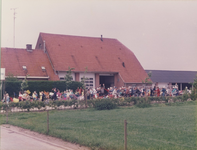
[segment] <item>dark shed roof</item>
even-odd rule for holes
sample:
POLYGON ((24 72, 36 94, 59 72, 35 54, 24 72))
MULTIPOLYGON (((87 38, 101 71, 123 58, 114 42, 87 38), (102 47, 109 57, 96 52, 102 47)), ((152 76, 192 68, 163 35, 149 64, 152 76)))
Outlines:
POLYGON ((189 83, 193 82, 195 77, 196 77, 197 73, 197 71, 173 71, 159 70, 145 70, 148 74, 150 71, 152 72, 151 76, 151 80, 154 82, 162 82, 179 83, 189 83))

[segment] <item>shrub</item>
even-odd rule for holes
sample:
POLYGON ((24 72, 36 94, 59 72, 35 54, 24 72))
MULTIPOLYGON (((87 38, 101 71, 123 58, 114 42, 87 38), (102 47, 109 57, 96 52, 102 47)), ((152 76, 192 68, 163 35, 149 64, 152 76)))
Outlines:
POLYGON ((138 98, 137 101, 136 107, 142 108, 151 107, 150 100, 146 100, 145 98, 138 98))
POLYGON ((117 108, 117 104, 113 103, 113 101, 109 99, 103 99, 99 100, 95 100, 94 104, 94 108, 98 110, 108 110, 112 109, 117 108))
POLYGON ((117 99, 113 98, 115 99, 110 99, 112 102, 118 106, 127 106, 128 105, 127 102, 126 98, 119 98, 117 99))
POLYGON ((162 100, 166 102, 169 102, 167 101, 171 98, 166 96, 161 98, 163 99, 162 100))
POLYGON ((197 93, 195 93, 195 89, 194 91, 193 89, 190 95, 190 97, 192 100, 196 100, 197 98, 197 93))
POLYGON ((190 96, 186 93, 185 92, 182 96, 182 100, 184 101, 188 101, 187 100, 189 97, 190 96))
POLYGON ((167 97, 166 96, 164 97, 160 96, 162 97, 155 97, 151 96, 147 98, 149 99, 147 100, 152 101, 167 101, 167 97))
POLYGON ((6 111, 10 109, 9 105, 5 104, 7 103, 2 103, 2 107, 4 111, 6 111))
MULTIPOLYGON (((89 108, 94 107, 94 101, 96 100, 87 100, 87 103, 88 107, 91 107, 89 108)), ((83 100, 84 101, 80 101, 82 107, 83 106, 85 105, 85 101, 83 100)))
POLYGON ((1 103, 0 101, 0 111, 2 109, 3 105, 2 101, 1 103))
POLYGON ((23 109, 27 109, 29 111, 30 110, 32 106, 30 101, 25 101, 23 107, 23 109))
POLYGON ((127 106, 129 106, 133 104, 135 105, 136 103, 136 98, 134 97, 127 97, 124 99, 124 103, 123 104, 127 106))

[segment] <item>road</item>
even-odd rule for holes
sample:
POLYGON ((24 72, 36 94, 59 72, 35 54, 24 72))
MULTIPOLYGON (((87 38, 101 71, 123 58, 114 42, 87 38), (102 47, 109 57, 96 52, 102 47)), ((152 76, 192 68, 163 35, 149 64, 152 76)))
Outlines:
POLYGON ((1 125, 1 138, 0 136, 1 141, 0 150, 87 150, 90 148, 83 147, 67 142, 63 141, 63 140, 48 136, 44 135, 31 131, 17 127, 8 125, 1 125))

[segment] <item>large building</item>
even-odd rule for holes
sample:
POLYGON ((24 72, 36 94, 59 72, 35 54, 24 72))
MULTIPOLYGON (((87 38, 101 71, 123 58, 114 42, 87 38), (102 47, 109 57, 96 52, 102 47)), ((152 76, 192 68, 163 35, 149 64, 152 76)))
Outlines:
POLYGON ((77 81, 81 81, 84 75, 87 79, 85 84, 89 87, 97 87, 101 84, 105 84, 106 87, 114 86, 121 87, 119 86, 141 85, 147 76, 147 74, 135 56, 134 53, 116 39, 104 38, 102 36, 98 38, 90 37, 73 36, 43 33, 40 33, 36 45, 35 50, 16 49, 2 48, 2 58, 6 55, 11 55, 14 59, 11 61, 6 61, 6 57, 2 62, 2 68, 5 67, 7 76, 9 72, 16 76, 24 76, 29 73, 29 78, 33 77, 38 79, 57 80, 63 80, 69 67, 74 69, 72 74, 73 80, 77 81), (45 72, 41 69, 43 66, 46 70, 45 72), (26 66, 27 74, 23 66, 26 66))
POLYGON ((192 84, 190 83, 193 83, 195 78, 196 78, 197 72, 197 71, 182 71, 158 70, 146 70, 147 73, 151 72, 151 79, 153 83, 152 85, 153 87, 156 83, 159 87, 164 87, 162 86, 168 87, 169 83, 170 85, 174 85, 177 84, 179 89, 179 90, 183 90, 187 87, 188 89, 192 88, 192 84))

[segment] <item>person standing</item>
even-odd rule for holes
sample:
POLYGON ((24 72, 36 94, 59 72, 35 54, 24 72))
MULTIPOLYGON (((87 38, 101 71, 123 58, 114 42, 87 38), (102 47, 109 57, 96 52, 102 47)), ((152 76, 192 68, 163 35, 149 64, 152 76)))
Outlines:
POLYGON ((37 100, 38 95, 35 90, 33 94, 32 93, 33 100, 37 100))
POLYGON ((157 97, 161 96, 160 95, 160 90, 158 86, 156 92, 157 93, 157 97))
POLYGON ((141 95, 141 93, 138 87, 136 87, 136 93, 137 97, 141 95))
POLYGON ((21 91, 19 91, 19 98, 18 96, 19 101, 23 101, 22 97, 23 99, 23 93, 22 95, 21 91))
POLYGON ((163 86, 162 91, 162 96, 163 100, 166 94, 166 91, 165 86, 163 86))
POLYGON ((45 97, 45 95, 43 91, 42 92, 42 99, 40 100, 44 101, 45 97))
POLYGON ((167 90, 167 94, 168 96, 172 96, 172 84, 170 83, 169 82, 167 90))
POLYGON ((5 98, 7 105, 9 103, 10 99, 9 94, 7 92, 5 98))
POLYGON ((57 92, 55 87, 54 89, 54 93, 52 97, 52 99, 57 100, 57 92))
POLYGON ((150 91, 150 96, 154 96, 154 92, 151 86, 150 91))
POLYGON ((117 98, 117 91, 115 87, 112 93, 113 97, 116 98, 117 98))
POLYGON ((153 89, 153 95, 156 96, 157 95, 156 90, 157 90, 156 85, 155 85, 153 89))
POLYGON ((178 88, 178 84, 176 82, 175 87, 177 90, 178 88))
POLYGON ((58 100, 61 100, 61 93, 59 89, 57 91, 57 96, 58 100))

